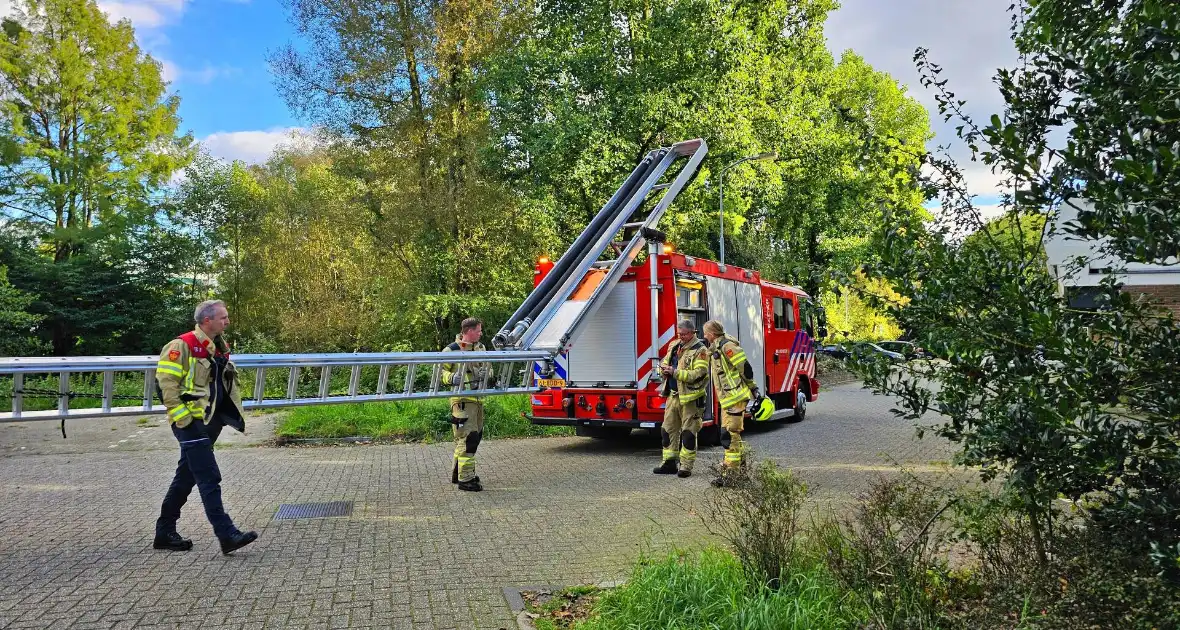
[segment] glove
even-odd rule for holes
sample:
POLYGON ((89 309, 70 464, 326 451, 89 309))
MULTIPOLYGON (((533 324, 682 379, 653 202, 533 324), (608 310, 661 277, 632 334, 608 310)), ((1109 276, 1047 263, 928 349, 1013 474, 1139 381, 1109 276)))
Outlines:
POLYGON ((449 385, 457 386, 462 384, 463 378, 462 371, 455 373, 451 375, 448 381, 449 385))

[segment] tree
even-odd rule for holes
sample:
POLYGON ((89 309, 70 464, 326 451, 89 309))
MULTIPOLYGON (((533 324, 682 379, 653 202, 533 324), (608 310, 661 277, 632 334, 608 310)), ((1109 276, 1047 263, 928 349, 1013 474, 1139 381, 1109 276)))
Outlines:
POLYGON ((69 353, 78 341, 80 321, 88 317, 69 301, 76 296, 55 293, 84 288, 64 281, 97 269, 133 275, 120 277, 97 274, 84 291, 106 292, 96 277, 106 277, 117 286, 143 275, 133 271, 162 261, 158 258, 132 260, 125 256, 145 253, 143 235, 155 231, 153 194, 189 158, 190 136, 178 136, 177 96, 166 96, 159 64, 139 50, 127 20, 111 25, 93 0, 24 0, 16 5, 15 16, 3 20, 4 37, 0 41, 0 214, 46 247, 50 267, 34 272, 27 266, 20 276, 61 283, 37 285, 45 313, 55 355, 69 353))
POLYGON ((191 278, 191 299, 195 303, 208 298, 214 290, 208 279, 217 275, 216 292, 236 317, 248 320, 252 314, 246 310, 247 296, 257 284, 264 281, 261 270, 248 254, 247 244, 254 241, 265 202, 265 193, 254 173, 240 160, 228 164, 202 151, 188 168, 172 202, 172 211, 179 223, 192 233, 193 238, 186 243, 187 276, 191 278))
POLYGON ((1040 0, 1016 6, 1013 34, 1024 57, 1019 68, 996 73, 1006 110, 981 127, 962 113, 962 106, 923 49, 915 55, 927 86, 934 88, 943 116, 960 118, 962 137, 978 158, 1006 176, 1003 219, 985 225, 957 166, 944 156, 929 157, 942 207, 939 221, 927 232, 903 222, 891 227, 880 271, 909 302, 892 310, 905 325, 920 332, 920 343, 948 361, 938 369, 865 367, 873 386, 901 398, 897 412, 916 421, 929 409, 941 414, 933 430, 960 445, 959 463, 980 467, 985 479, 1000 477, 1031 525, 1039 558, 1047 565, 1060 542, 1053 535, 1064 522, 1054 503, 1061 497, 1086 502, 1084 511, 1123 561, 1125 597, 1087 603, 1161 627, 1175 624, 1175 604, 1146 604, 1136 599, 1153 576, 1180 579, 1180 492, 1174 482, 1180 475, 1180 329, 1174 320, 1120 292, 1108 275, 1097 312, 1073 308, 1043 268, 1042 240, 1056 229, 1057 208, 1087 193, 1102 199, 1092 214, 1067 230, 1088 237, 1105 237, 1130 261, 1146 262, 1175 251, 1170 244, 1180 231, 1180 215, 1173 213, 1176 178, 1167 159, 1175 130, 1160 128, 1158 93, 1144 90, 1144 71, 1150 86, 1160 77, 1180 77, 1180 60, 1155 49, 1161 41, 1176 41, 1180 32, 1167 3, 1140 0, 1098 3, 1080 0, 1040 0), (965 230, 978 231, 966 243, 959 240, 965 230))
MULTIPOLYGON (((1022 16, 1023 24, 1014 41, 1031 63, 1027 72, 1001 72, 1002 89, 1020 98, 1021 119, 989 127, 988 137, 1010 149, 1017 138, 995 136, 1033 127, 1065 131, 1065 145, 1051 152, 1039 147, 1051 161, 1048 167, 1028 164, 1014 174, 1029 182, 1020 202, 1048 206, 1082 197, 1091 201, 1093 208, 1080 208, 1078 224, 1069 230, 1087 238, 1108 237, 1112 252, 1125 260, 1147 262, 1180 261, 1180 230, 1175 229, 1180 205, 1180 101, 1175 90, 1180 82, 1180 65, 1176 58, 1180 26, 1175 19, 1175 4, 1166 0, 1030 0, 1022 16)), ((1024 163, 1014 155, 1003 155, 1011 161, 1024 163)))
POLYGON ((293 109, 331 130, 338 140, 332 169, 361 185, 353 191, 357 202, 372 216, 371 233, 390 265, 400 267, 409 298, 400 311, 433 319, 431 346, 445 343, 465 314, 484 308, 489 300, 499 303, 516 301, 531 287, 531 262, 551 242, 552 222, 533 205, 522 203, 486 168, 482 155, 491 142, 488 105, 479 87, 490 55, 514 32, 522 8, 510 2, 429 2, 402 0, 375 3, 352 0, 300 0, 291 4, 293 18, 308 46, 304 53, 288 47, 271 58, 282 92, 293 109))
POLYGON ((12 286, 8 280, 6 267, 0 265, 0 356, 34 356, 43 351, 32 332, 42 318, 27 311, 28 306, 34 301, 35 297, 26 294, 12 286))
POLYGON ((549 209, 560 220, 560 234, 577 233, 649 149, 702 135, 711 148, 700 175, 683 193, 663 225, 678 248, 703 256, 718 253, 716 176, 727 163, 754 153, 777 151, 781 159, 730 171, 726 176, 727 262, 757 268, 774 279, 798 282, 815 292, 832 260, 853 249, 864 252, 881 223, 880 204, 884 198, 921 214, 916 172, 921 146, 930 133, 924 110, 887 77, 848 52, 838 65, 824 46, 823 23, 834 4, 826 0, 732 4, 700 0, 663 0, 655 3, 601 0, 580 3, 542 2, 520 40, 499 55, 487 78, 498 141, 494 150, 504 178, 521 195, 549 209))

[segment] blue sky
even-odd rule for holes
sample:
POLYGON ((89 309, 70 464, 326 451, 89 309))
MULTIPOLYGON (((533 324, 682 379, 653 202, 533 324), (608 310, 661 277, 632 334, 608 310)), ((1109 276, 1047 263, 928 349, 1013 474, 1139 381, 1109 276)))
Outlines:
MULTIPOLYGON (((130 18, 141 46, 161 62, 172 90, 181 96, 182 127, 192 132, 215 156, 252 162, 263 161, 274 146, 308 123, 294 118, 278 95, 266 59, 268 53, 297 38, 281 0, 100 0, 99 6, 113 18, 130 18)), ((830 48, 837 54, 850 47, 878 69, 887 72, 909 88, 912 94, 933 111, 934 99, 920 84, 911 59, 915 46, 929 47, 933 61, 944 64, 944 76, 958 95, 969 100, 968 110, 983 121, 1002 104, 990 77, 998 66, 1011 66, 1016 58, 1007 30, 1006 0, 842 0, 842 7, 830 16, 827 28, 830 48)), ((952 153, 965 164, 969 183, 984 204, 993 202, 998 177, 969 162, 961 149, 952 153)), ((943 123, 934 112, 931 119, 938 137, 930 145, 954 143, 953 123, 943 123)), ((0 0, 0 14, 5 13, 10 0, 0 0)))

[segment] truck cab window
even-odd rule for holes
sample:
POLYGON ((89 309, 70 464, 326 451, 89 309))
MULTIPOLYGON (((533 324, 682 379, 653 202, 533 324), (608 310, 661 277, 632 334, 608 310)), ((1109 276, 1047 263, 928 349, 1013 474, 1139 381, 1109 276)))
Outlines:
POLYGON ((795 314, 792 300, 785 298, 776 297, 774 300, 774 328, 780 330, 796 330, 796 325, 795 314))

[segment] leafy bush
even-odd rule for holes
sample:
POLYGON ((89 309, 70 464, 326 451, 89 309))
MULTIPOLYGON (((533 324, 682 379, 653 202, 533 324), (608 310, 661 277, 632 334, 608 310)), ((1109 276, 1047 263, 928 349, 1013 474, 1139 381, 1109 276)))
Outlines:
POLYGON ((953 502, 911 478, 902 480, 878 478, 857 496, 855 508, 849 516, 819 518, 813 526, 817 549, 828 567, 844 588, 856 593, 869 611, 875 628, 921 628, 938 627, 947 621, 946 608, 953 599, 960 584, 953 578, 946 559, 949 546, 949 535, 940 520, 953 502))
POLYGON ((741 468, 736 472, 725 473, 730 486, 709 496, 707 507, 709 519, 706 524, 712 532, 729 542, 749 577, 772 588, 777 588, 789 574, 794 564, 798 561, 799 517, 807 492, 806 486, 788 470, 780 470, 772 461, 764 461, 755 466, 741 468))

